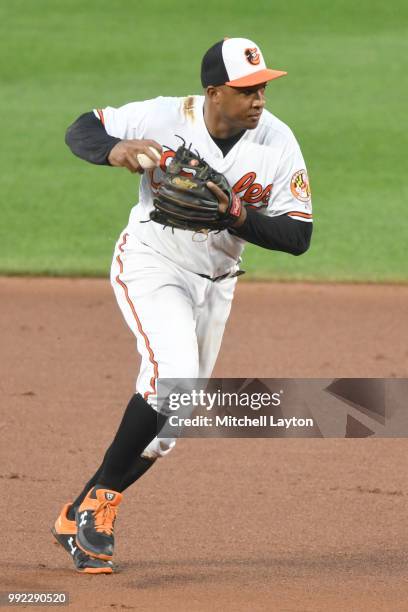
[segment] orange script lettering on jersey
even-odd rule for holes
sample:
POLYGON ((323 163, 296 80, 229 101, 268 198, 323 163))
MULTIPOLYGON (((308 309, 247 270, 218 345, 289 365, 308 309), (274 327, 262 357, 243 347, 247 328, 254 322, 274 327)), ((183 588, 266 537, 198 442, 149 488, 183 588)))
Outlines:
POLYGON ((272 183, 263 188, 260 183, 255 182, 256 177, 256 173, 252 171, 245 174, 242 178, 238 180, 232 188, 233 192, 240 196, 243 201, 253 205, 259 202, 263 202, 264 204, 268 204, 269 199, 272 188, 272 183))

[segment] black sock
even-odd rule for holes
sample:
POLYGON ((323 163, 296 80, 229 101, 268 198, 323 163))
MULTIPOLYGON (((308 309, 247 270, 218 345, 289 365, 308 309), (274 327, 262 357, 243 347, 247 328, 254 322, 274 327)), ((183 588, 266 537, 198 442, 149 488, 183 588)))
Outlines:
POLYGON ((156 458, 149 458, 141 456, 136 458, 132 467, 125 475, 123 479, 120 487, 119 492, 123 492, 125 490, 130 486, 148 471, 152 467, 156 460, 156 458))
POLYGON ((92 477, 87 483, 80 494, 75 500, 70 507, 67 513, 68 520, 75 520, 75 512, 82 502, 86 495, 93 486, 98 482, 98 477, 100 476, 106 458, 109 452, 111 447, 109 447, 105 454, 104 458, 101 464, 96 472, 92 477))
MULTIPOLYGON (((141 456, 134 458, 133 464, 125 475, 122 481, 121 486, 117 491, 122 492, 135 482, 152 467, 156 460, 156 458, 149 458, 141 456)), ((83 490, 70 507, 67 514, 68 520, 75 520, 75 513, 77 509, 81 504, 90 489, 98 483, 103 468, 104 462, 102 463, 94 475, 85 486, 83 490)))
POLYGON ((140 476, 150 467, 148 461, 143 461, 140 455, 161 429, 167 418, 156 412, 143 398, 140 394, 135 394, 130 400, 112 444, 105 454, 102 464, 95 474, 87 484, 82 492, 72 505, 68 515, 69 519, 73 514, 76 506, 80 504, 90 488, 96 484, 100 485, 119 492, 125 479, 128 487, 132 482, 131 469, 135 460, 141 460, 137 470, 140 476))
POLYGON ((135 456, 139 457, 148 445, 162 428, 167 418, 153 409, 143 398, 140 394, 135 394, 131 399, 126 409, 117 432, 108 452, 97 484, 116 491, 121 487, 122 481, 133 462, 135 456))

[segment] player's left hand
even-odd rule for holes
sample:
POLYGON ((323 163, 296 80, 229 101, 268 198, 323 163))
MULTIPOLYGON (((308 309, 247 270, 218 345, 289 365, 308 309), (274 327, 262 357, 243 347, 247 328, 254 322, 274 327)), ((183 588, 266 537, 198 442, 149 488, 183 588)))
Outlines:
MULTIPOLYGON (((229 200, 227 194, 214 183, 209 180, 206 184, 207 186, 217 198, 219 203, 219 210, 221 213, 225 213, 227 209, 229 204, 229 200)), ((240 227, 244 222, 247 215, 245 206, 242 206, 241 213, 239 219, 231 226, 236 228, 240 227)))

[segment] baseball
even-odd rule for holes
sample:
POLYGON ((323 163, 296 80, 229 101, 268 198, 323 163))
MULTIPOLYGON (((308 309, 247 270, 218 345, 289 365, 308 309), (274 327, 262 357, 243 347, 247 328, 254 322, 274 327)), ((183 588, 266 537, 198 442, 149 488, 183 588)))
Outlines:
MULTIPOLYGON (((157 163, 155 162, 151 159, 146 154, 142 153, 138 154, 137 155, 137 160, 142 168, 145 169, 149 169, 157 167, 157 163)), ((150 146, 149 148, 152 152, 157 158, 157 160, 159 160, 161 156, 159 152, 155 148, 150 146)))

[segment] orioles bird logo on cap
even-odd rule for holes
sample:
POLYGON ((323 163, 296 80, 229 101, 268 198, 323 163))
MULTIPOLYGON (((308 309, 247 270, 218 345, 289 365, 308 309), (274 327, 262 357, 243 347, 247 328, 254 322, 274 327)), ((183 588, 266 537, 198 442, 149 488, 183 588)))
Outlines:
POLYGON ((258 65, 260 62, 260 55, 257 48, 255 47, 253 48, 247 48, 245 51, 245 56, 248 62, 252 65, 258 65))

